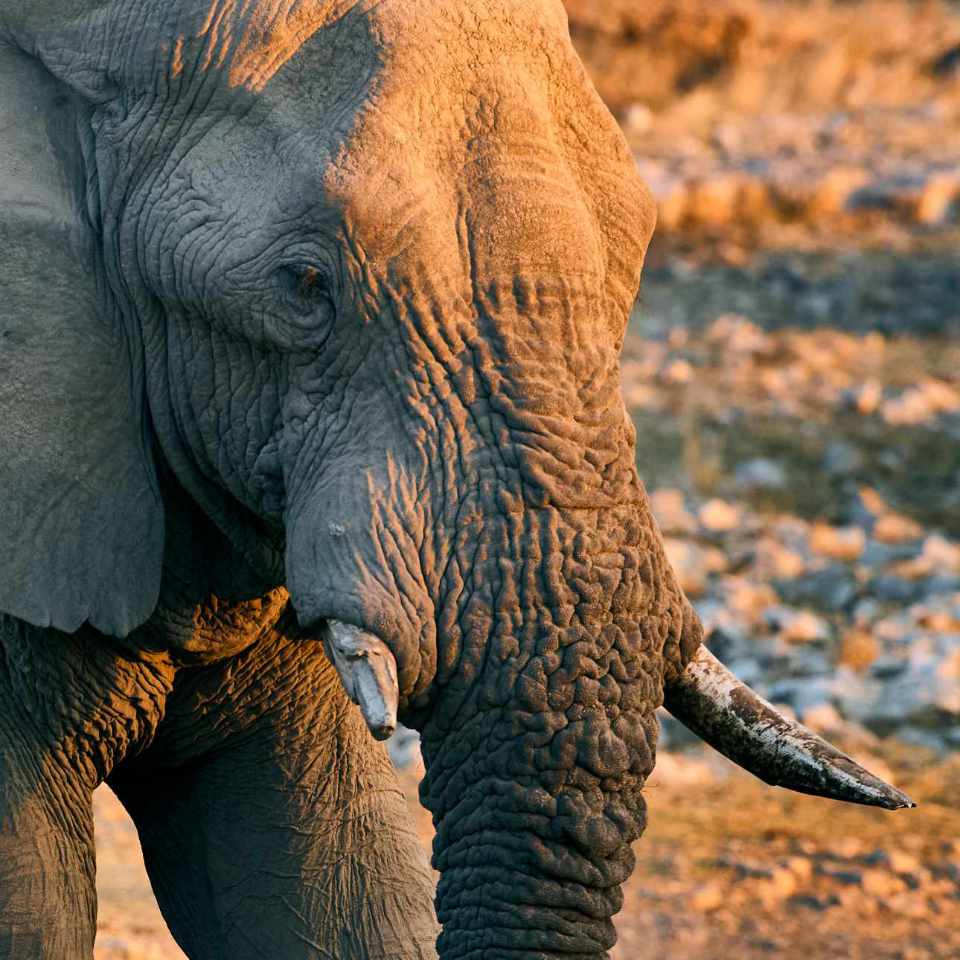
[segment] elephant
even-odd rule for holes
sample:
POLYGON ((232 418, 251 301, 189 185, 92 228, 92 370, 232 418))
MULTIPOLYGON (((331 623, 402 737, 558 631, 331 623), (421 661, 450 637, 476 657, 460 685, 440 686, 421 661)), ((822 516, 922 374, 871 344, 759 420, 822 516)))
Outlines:
POLYGON ((894 809, 911 801, 760 700, 706 651, 700 623, 668 562, 636 465, 636 436, 619 391, 619 356, 655 219, 655 204, 616 125, 576 57, 560 0, 4 0, 0 9, 0 540, 0 959, 81 960, 92 956, 96 915, 91 793, 106 781, 133 817, 161 912, 188 957, 368 960, 605 958, 645 817, 642 788, 654 765, 661 703, 717 747, 770 783, 894 809), (401 721, 421 732, 426 771, 420 794, 436 825, 431 874, 382 743, 401 721))

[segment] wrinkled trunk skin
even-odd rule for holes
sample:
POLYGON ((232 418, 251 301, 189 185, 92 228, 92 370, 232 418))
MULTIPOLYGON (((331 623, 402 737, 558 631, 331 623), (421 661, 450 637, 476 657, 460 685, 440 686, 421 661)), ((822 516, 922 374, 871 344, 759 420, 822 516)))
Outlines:
MULTIPOLYGON (((403 721, 422 730, 427 773, 420 793, 437 826, 433 864, 441 873, 437 904, 444 930, 438 945, 442 959, 603 957, 615 938, 611 917, 621 908, 620 887, 634 867, 630 845, 645 827, 641 789, 652 768, 664 678, 678 673, 699 643, 699 629, 669 567, 634 464, 634 436, 619 394, 615 344, 603 331, 600 303, 576 291, 548 295, 518 281, 508 290, 494 289, 477 310, 486 329, 497 333, 475 344, 472 364, 460 353, 439 356, 429 384, 416 383, 396 415, 341 427, 357 446, 359 468, 321 472, 289 513, 291 590, 302 619, 334 617, 380 635, 397 656, 403 721), (330 522, 330 503, 341 504, 350 524, 330 522)), ((431 315, 456 319, 455 307, 418 311, 397 303, 391 315, 411 343, 431 315)), ((392 387, 393 405, 405 391, 392 387)))
POLYGON ((441 872, 437 904, 444 930, 439 943, 443 960, 471 960, 482 957, 603 957, 616 940, 611 918, 622 906, 621 886, 635 865, 630 845, 644 830, 646 809, 640 792, 654 764, 657 727, 654 712, 661 699, 664 657, 682 658, 682 600, 672 585, 649 523, 633 508, 602 513, 533 511, 516 521, 497 524, 501 537, 462 614, 465 634, 488 636, 482 660, 456 672, 441 694, 422 730, 427 772, 420 796, 435 818, 434 866, 441 872))

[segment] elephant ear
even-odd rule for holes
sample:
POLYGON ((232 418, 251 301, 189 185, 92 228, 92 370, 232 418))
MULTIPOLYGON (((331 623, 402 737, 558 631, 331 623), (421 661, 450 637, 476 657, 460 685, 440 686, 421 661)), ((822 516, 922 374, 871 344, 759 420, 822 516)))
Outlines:
POLYGON ((108 294, 97 241, 96 212, 86 199, 96 181, 84 161, 83 130, 90 130, 86 109, 75 93, 54 78, 38 60, 13 47, 0 45, 0 610, 30 623, 73 632, 86 622, 105 633, 123 637, 149 617, 158 600, 163 545, 163 514, 145 421, 141 348, 121 322, 119 311, 108 294))

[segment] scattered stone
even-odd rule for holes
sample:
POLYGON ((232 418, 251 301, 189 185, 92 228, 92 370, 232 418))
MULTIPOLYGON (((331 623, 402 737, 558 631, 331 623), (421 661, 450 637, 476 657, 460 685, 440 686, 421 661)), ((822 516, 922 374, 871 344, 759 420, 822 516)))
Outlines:
POLYGON ((862 886, 867 893, 882 899, 888 898, 905 890, 906 886, 902 880, 894 875, 884 870, 876 868, 871 868, 864 871, 862 875, 862 886))
POLYGON ((922 590, 925 595, 929 597, 935 597, 947 594, 955 594, 960 593, 960 576, 956 575, 941 575, 935 574, 927 579, 922 585, 922 590))
POLYGON ((623 118, 623 125, 628 136, 642 136, 649 132, 654 122, 654 115, 650 108, 643 103, 635 102, 628 107, 623 118))
POLYGON ((658 753, 656 767, 648 782, 649 787, 655 789, 659 785, 684 786, 697 787, 716 782, 717 773, 714 767, 699 756, 667 751, 658 753))
POLYGON ((907 671, 909 665, 907 661, 899 657, 888 654, 881 657, 877 658, 871 666, 870 672, 872 676, 882 679, 888 679, 897 678, 907 671))
POLYGON ((812 714, 821 707, 827 705, 833 695, 833 681, 826 677, 796 677, 775 681, 767 691, 768 698, 777 704, 789 707, 791 713, 804 722, 807 715, 812 714))
POLYGON ((693 597, 700 596, 705 590, 708 572, 706 551, 690 541, 665 536, 663 541, 666 554, 677 576, 682 588, 687 595, 693 597))
POLYGON ((777 581, 776 588, 781 598, 787 603, 793 606, 808 606, 832 612, 837 612, 851 605, 856 596, 858 587, 852 571, 846 565, 834 564, 790 580, 777 581))
POLYGON ((900 514, 892 512, 886 512, 877 518, 873 533, 877 540, 886 544, 901 544, 905 542, 919 540, 923 535, 923 528, 916 522, 900 514))
POLYGON ((661 372, 661 378, 665 383, 677 385, 684 385, 689 383, 694 375, 694 369, 690 362, 684 359, 675 359, 668 364, 661 372))
POLYGON ((669 488, 663 488, 656 491, 650 496, 651 506, 655 517, 662 531, 667 534, 688 535, 696 529, 696 521, 693 515, 686 509, 684 496, 681 490, 669 488))
POLYGON ((880 515, 888 511, 888 507, 882 497, 873 488, 862 486, 858 490, 859 497, 864 509, 875 517, 880 515))
POLYGON ((820 865, 818 872, 823 876, 836 883, 848 886, 860 886, 863 881, 863 872, 849 867, 841 869, 820 865))
POLYGON ((880 652, 880 646, 873 634, 866 630, 854 628, 844 632, 841 641, 838 662, 855 670, 863 670, 869 667, 877 658, 880 652))
POLYGON ((855 561, 861 557, 866 543, 866 536, 864 530, 858 527, 836 527, 823 523, 816 523, 812 527, 810 535, 810 548, 816 554, 838 560, 849 562, 855 561))
POLYGON ((854 404, 857 411, 867 417, 878 410, 883 400, 883 388, 877 381, 868 380, 854 392, 854 404))
POLYGON ((825 450, 823 461, 825 470, 830 473, 846 475, 852 474, 863 466, 863 458, 860 452, 851 444, 840 441, 832 441, 825 450))
POLYGON ((772 586, 765 583, 756 583, 742 576, 727 576, 721 582, 722 595, 728 608, 748 622, 758 622, 768 608, 777 606, 777 596, 772 586))
POLYGON ((935 633, 960 633, 960 621, 957 617, 956 611, 949 609, 938 608, 921 604, 912 607, 910 612, 917 624, 925 630, 935 633))
MULTIPOLYGON (((694 599, 713 651, 742 679, 816 729, 872 750, 872 737, 902 731, 908 741, 939 751, 960 747, 960 545, 937 533, 926 532, 912 520, 891 510, 875 490, 861 486, 856 494, 857 524, 806 523, 797 517, 752 515, 738 502, 714 498, 693 512, 679 488, 656 490, 650 500, 663 529, 668 556, 686 593, 694 599), (876 536, 869 537, 864 528, 874 527, 876 536)), ((712 330, 714 338, 742 339, 744 352, 763 348, 752 326, 732 316, 712 330)), ((762 458, 742 462, 740 480, 762 480, 767 461, 762 458)), ((665 739, 676 747, 672 721, 664 723, 665 739)))
POLYGON ((898 396, 883 402, 882 415, 887 422, 893 426, 915 426, 928 422, 940 413, 951 413, 960 410, 960 391, 943 381, 928 379, 917 386, 905 390, 898 396))
POLYGON ((960 573, 960 545, 949 540, 938 534, 934 534, 926 538, 923 544, 922 557, 929 562, 932 571, 942 572, 946 571, 960 573))
POLYGON ((719 317, 710 325, 705 334, 707 342, 715 346, 722 347, 725 352, 743 355, 760 355, 769 352, 771 345, 771 338, 755 324, 745 317, 737 314, 726 314, 719 317))
POLYGON ((785 864, 786 868, 792 872, 797 879, 802 882, 808 881, 813 876, 813 863, 806 857, 795 856, 790 858, 785 864))
POLYGON ((771 876, 761 884, 759 892, 760 899, 770 908, 792 896, 797 890, 798 884, 796 875, 784 866, 773 870, 771 876))
POLYGON ((863 843, 859 838, 852 836, 845 836, 837 839, 833 846, 833 853, 838 857, 842 859, 852 859, 861 856, 863 851, 863 843))
POLYGON ((740 526, 742 518, 741 511, 735 506, 726 501, 715 498, 708 501, 702 507, 699 514, 700 522, 704 529, 712 533, 725 533, 735 530, 740 526))
POLYGON ((786 547, 804 558, 809 560, 812 556, 809 546, 810 525, 799 518, 790 516, 784 516, 776 519, 769 527, 770 534, 786 547))
POLYGON ((776 580, 785 580, 794 579, 800 576, 806 568, 806 561, 802 555, 784 546, 778 541, 772 537, 767 536, 761 538, 756 545, 754 559, 754 567, 756 575, 761 582, 776 580))
POLYGON ((883 575, 872 580, 867 586, 867 591, 879 599, 888 603, 900 605, 907 605, 915 601, 919 595, 917 585, 913 582, 905 578, 893 575, 883 575))
POLYGON ((916 218, 919 223, 929 226, 937 226, 949 221, 955 216, 960 190, 960 181, 955 175, 945 173, 929 177, 917 202, 916 218))
POLYGON ((790 897, 787 902, 787 906, 794 909, 806 909, 818 912, 822 912, 839 903, 838 899, 834 895, 820 896, 808 894, 803 894, 790 897))
POLYGON ((771 629, 778 633, 780 637, 788 643, 799 644, 810 643, 825 640, 829 637, 829 628, 825 621, 811 611, 781 606, 767 608, 764 616, 771 629))
POLYGON ((844 712, 880 735, 887 735, 895 731, 904 740, 939 751, 946 746, 944 736, 948 719, 956 722, 960 715, 960 653, 937 654, 914 651, 908 660, 885 656, 880 658, 869 668, 873 683, 866 684, 856 695, 841 696, 841 704, 844 712))
POLYGON ((729 224, 738 214, 745 185, 745 178, 737 172, 716 172, 697 182, 691 183, 686 213, 688 218, 698 225, 718 227, 729 224))
POLYGON ((810 214, 814 216, 835 216, 854 208, 854 198, 865 186, 869 179, 869 174, 864 168, 837 166, 827 170, 817 185, 810 202, 810 214))
POLYGON ((783 467, 775 461, 765 458, 756 458, 737 465, 735 473, 735 479, 738 485, 750 490, 775 490, 784 488, 787 483, 787 476, 783 467))
POLYGON ((852 616, 854 624, 860 627, 864 628, 869 626, 881 617, 882 613, 881 605, 875 598, 867 596, 856 603, 852 612, 852 616))
POLYGON ((802 712, 802 722, 813 731, 821 733, 839 729, 844 726, 844 722, 836 708, 830 703, 823 702, 802 712))
POLYGON ((874 570, 881 570, 892 564, 905 561, 916 555, 914 547, 901 544, 895 545, 882 543, 871 539, 867 543, 861 558, 861 562, 864 567, 874 570))
POLYGON ((914 874, 919 872, 922 866, 920 860, 915 856, 904 851, 894 849, 887 852, 887 862, 891 870, 898 874, 914 874))
POLYGON ((891 897, 885 905, 893 912, 900 916, 918 919, 928 918, 930 914, 927 898, 921 894, 910 892, 904 892, 891 897))
POLYGON ((691 905, 694 910, 706 913, 714 911, 721 907, 727 898, 722 887, 715 883, 708 883, 695 892, 691 900, 691 905))
POLYGON ((665 174, 656 177, 646 174, 645 178, 648 184, 657 200, 658 212, 658 224, 663 230, 667 231, 679 229, 686 221, 689 207, 689 193, 687 186, 682 177, 665 174))

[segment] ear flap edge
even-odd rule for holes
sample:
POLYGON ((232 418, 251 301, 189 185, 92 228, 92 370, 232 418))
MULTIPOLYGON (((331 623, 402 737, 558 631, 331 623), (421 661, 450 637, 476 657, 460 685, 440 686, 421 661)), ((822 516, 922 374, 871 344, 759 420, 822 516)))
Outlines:
POLYGON ((77 141, 77 96, 55 80, 37 60, 13 48, 0 46, 0 83, 6 95, 0 103, 0 369, 0 603, 0 610, 35 625, 73 632, 86 622, 104 633, 123 637, 150 617, 159 593, 164 535, 163 507, 153 464, 143 396, 142 349, 122 320, 106 289, 93 231, 83 212, 85 179, 77 141))

